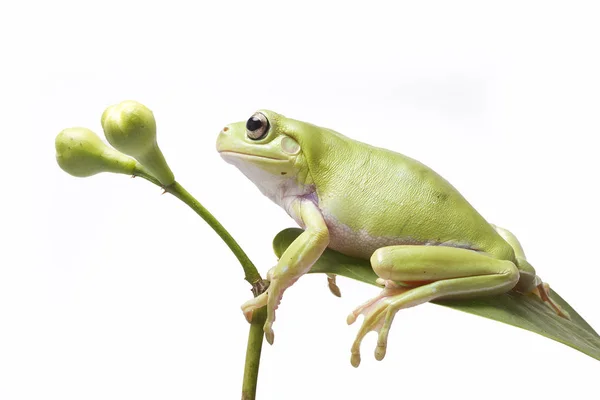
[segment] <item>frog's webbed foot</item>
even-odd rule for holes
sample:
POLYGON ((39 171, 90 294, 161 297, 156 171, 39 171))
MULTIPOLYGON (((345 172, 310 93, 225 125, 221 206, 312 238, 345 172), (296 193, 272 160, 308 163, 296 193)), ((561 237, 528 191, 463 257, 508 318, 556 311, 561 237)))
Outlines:
POLYGON ((329 290, 331 291, 331 293, 337 297, 341 297, 341 293, 340 289, 337 285, 336 280, 336 275, 331 273, 327 273, 327 278, 329 290))
POLYGON ((354 367, 358 367, 361 361, 360 350, 361 343, 368 332, 373 331, 378 333, 378 340, 375 352, 375 359, 382 360, 385 356, 389 331, 395 314, 399 310, 392 306, 395 296, 399 295, 410 289, 401 287, 390 281, 378 279, 378 283, 384 283, 385 287, 379 295, 358 307, 348 315, 347 322, 349 325, 354 323, 359 315, 364 315, 364 320, 362 325, 351 348, 351 363, 354 367))
POLYGON ((571 320, 570 315, 557 304, 550 296, 550 286, 546 283, 542 282, 534 288, 532 292, 537 296, 555 312, 558 316, 571 320))
MULTIPOLYGON (((275 320, 275 313, 281 301, 284 292, 287 286, 280 284, 280 282, 277 278, 273 278, 270 271, 267 277, 271 279, 268 289, 258 296, 244 303, 241 307, 243 313, 247 321, 251 323, 254 312, 255 311, 265 306, 267 307, 267 317, 263 328, 267 342, 272 345, 274 341, 274 333, 272 327, 273 323, 275 320)), ((287 285, 289 286, 296 281, 294 280, 287 285)))
POLYGON ((263 328, 266 338, 269 344, 273 344, 274 338, 274 333, 272 327, 272 325, 275 319, 275 310, 269 311, 269 296, 268 291, 263 293, 257 297, 250 300, 244 303, 241 307, 243 313, 246 319, 249 323, 252 322, 252 318, 255 311, 265 306, 267 306, 268 317, 263 328))

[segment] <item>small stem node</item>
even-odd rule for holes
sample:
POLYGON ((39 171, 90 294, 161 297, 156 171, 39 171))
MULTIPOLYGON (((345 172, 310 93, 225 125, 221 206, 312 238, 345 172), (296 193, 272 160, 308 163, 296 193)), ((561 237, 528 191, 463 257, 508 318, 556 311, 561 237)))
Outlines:
POLYGON ((252 283, 252 288, 251 290, 254 296, 255 297, 259 297, 258 296, 266 291, 270 284, 269 280, 259 279, 261 280, 257 281, 253 284, 252 283))

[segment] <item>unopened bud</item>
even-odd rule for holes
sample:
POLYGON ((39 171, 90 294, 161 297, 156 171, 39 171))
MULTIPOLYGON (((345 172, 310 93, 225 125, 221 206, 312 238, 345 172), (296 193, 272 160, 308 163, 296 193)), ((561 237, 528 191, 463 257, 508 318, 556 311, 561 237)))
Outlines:
POLYGON ((156 135, 156 123, 152 111, 142 104, 135 101, 128 100, 107 108, 102 115, 101 122, 107 140, 116 149, 135 158, 154 176, 158 179, 163 186, 169 186, 175 181, 174 176, 157 144, 156 135))
POLYGON ((79 127, 65 129, 58 134, 55 140, 56 158, 59 165, 64 171, 74 176, 81 177, 87 177, 102 172, 108 172, 128 174, 133 174, 138 164, 134 159, 123 154, 108 146, 93 132, 87 128, 79 127))

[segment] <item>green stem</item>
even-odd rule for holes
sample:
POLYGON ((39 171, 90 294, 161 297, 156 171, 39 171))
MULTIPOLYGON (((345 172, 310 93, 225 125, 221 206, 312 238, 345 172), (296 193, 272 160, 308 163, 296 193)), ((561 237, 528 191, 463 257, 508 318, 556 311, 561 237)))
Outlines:
MULTIPOLYGON (((237 258, 244 270, 246 279, 252 286, 252 291, 256 297, 266 289, 267 284, 262 278, 254 265, 239 245, 214 216, 198 201, 178 183, 174 183, 163 189, 185 203, 210 225, 228 246, 237 258)), ((255 400, 261 353, 264 334, 263 327, 266 317, 266 307, 255 311, 250 327, 247 346, 242 389, 242 400, 255 400)), ((139 164, 134 174, 143 178, 161 187, 161 183, 139 164)))
MULTIPOLYGON (((264 283, 255 266, 235 240, 213 215, 206 209, 190 194, 178 183, 174 182, 173 184, 165 188, 165 191, 170 193, 185 203, 207 222, 229 247, 238 259, 245 272, 245 278, 253 287, 253 292, 255 296, 261 293, 264 289, 264 283)), ((264 333, 263 332, 263 327, 266 317, 266 309, 264 308, 255 312, 249 331, 242 388, 242 400, 254 400, 256 393, 258 374, 264 333)))
POLYGON ((254 400, 256 395, 257 382, 259 370, 260 360, 264 334, 262 329, 266 319, 266 308, 264 307, 255 311, 253 317, 250 327, 247 346, 242 389, 242 400, 254 400))
POLYGON ((165 188, 166 192, 170 193, 182 201, 195 211, 198 215, 204 219, 223 240, 228 246, 237 258, 244 270, 245 274, 245 279, 253 286, 262 280, 262 279, 256 268, 244 251, 217 219, 199 202, 177 182, 175 182, 165 188))
MULTIPOLYGON (((245 278, 253 287, 253 291, 256 293, 255 287, 262 284, 263 280, 253 263, 235 240, 216 218, 197 200, 184 188, 177 182, 174 183, 164 188, 165 191, 173 195, 190 207, 194 211, 218 234, 227 245, 239 261, 244 270, 245 278)), ((160 185, 160 183, 152 176, 142 169, 138 169, 135 174, 144 178, 155 184, 160 185)))

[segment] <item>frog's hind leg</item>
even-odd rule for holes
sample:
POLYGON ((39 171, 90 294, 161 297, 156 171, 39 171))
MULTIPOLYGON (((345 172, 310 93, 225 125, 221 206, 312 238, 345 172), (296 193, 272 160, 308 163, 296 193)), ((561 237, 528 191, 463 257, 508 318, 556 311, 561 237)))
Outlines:
POLYGON ((524 251, 520 243, 514 234, 506 229, 492 225, 504 240, 513 248, 517 262, 517 267, 520 273, 520 279, 514 289, 519 292, 525 294, 532 293, 536 295, 558 315, 569 320, 570 318, 569 314, 558 305, 550 296, 550 288, 548 284, 544 282, 536 273, 535 269, 526 259, 524 251))
POLYGON ((378 361, 384 358, 386 351, 388 334, 394 317, 398 310, 441 298, 461 298, 505 293, 514 287, 519 278, 519 271, 513 262, 494 258, 488 254, 466 249, 441 246, 406 246, 402 245, 379 248, 370 259, 375 273, 387 282, 395 283, 394 287, 388 284, 380 296, 367 303, 350 315, 348 322, 354 322, 357 313, 364 314, 364 320, 351 349, 351 364, 356 367, 360 364, 360 345, 365 335, 372 330, 379 334, 375 356, 378 361))

